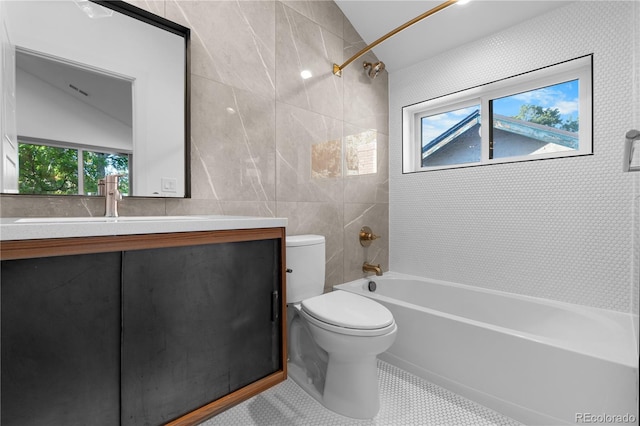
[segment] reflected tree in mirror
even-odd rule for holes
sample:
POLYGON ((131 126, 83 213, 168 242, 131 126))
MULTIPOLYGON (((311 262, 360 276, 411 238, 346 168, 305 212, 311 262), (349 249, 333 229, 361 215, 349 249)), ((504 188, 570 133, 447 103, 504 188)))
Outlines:
POLYGON ((25 194, 78 194, 78 150, 41 145, 19 143, 19 192, 25 194))
POLYGON ((29 143, 19 143, 19 190, 20 194, 61 195, 76 195, 81 193, 85 195, 98 195, 98 181, 108 174, 120 174, 119 185, 120 192, 125 195, 129 193, 129 156, 125 154, 99 152, 29 143), (84 171, 79 174, 79 170, 84 171))
POLYGON ((85 195, 93 195, 98 194, 98 181, 111 173, 121 175, 118 181, 118 189, 123 196, 129 195, 129 176, 128 172, 129 164, 129 156, 118 154, 83 151, 84 185, 84 191, 85 195))

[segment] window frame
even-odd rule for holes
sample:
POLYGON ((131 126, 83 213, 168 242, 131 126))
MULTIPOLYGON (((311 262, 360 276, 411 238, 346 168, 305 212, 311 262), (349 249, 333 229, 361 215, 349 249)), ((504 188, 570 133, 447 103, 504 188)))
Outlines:
MULTIPOLYGON (((482 123, 482 106, 480 97, 473 97, 451 104, 439 104, 432 109, 428 109, 428 114, 425 114, 423 110, 413 116, 417 123, 414 123, 415 128, 419 129, 418 141, 419 147, 418 146, 419 152, 417 160, 419 168, 423 168, 422 163, 422 119, 435 115, 462 109, 477 105, 479 105, 481 120, 482 123)), ((426 167, 427 169, 438 168, 447 168, 451 166, 455 166, 457 167, 462 165, 467 166, 478 165, 482 164, 483 153, 482 152, 483 147, 481 147, 480 161, 474 162, 458 163, 450 165, 426 167)))
POLYGON ((471 167, 498 164, 593 155, 593 54, 590 54, 456 92, 403 107, 402 112, 402 174, 409 173, 471 167), (490 158, 490 130, 493 126, 491 121, 493 113, 490 109, 490 102, 493 100, 566 82, 579 79, 579 113, 578 150, 553 152, 496 158, 490 158), (422 118, 480 103, 481 127, 481 156, 479 162, 422 167, 422 135, 421 122, 422 118))

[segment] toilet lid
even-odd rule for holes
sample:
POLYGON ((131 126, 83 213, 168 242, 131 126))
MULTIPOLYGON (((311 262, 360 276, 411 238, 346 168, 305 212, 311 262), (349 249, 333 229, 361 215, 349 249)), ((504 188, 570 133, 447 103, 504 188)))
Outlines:
POLYGON ((382 305, 368 298, 353 293, 337 290, 332 292, 310 298, 301 302, 302 308, 305 312, 321 321, 337 326, 341 327, 357 329, 375 329, 387 327, 393 323, 393 317, 390 311, 382 305))

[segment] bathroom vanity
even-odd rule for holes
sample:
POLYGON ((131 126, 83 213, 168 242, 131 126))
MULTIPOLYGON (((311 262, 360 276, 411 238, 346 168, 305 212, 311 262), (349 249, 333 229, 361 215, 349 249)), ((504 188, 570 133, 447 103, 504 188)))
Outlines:
POLYGON ((286 219, 215 216, 183 216, 179 217, 1 219, 1 384, 1 421, 4 426, 41 424, 90 425, 194 425, 286 379, 285 302, 284 272, 286 219))

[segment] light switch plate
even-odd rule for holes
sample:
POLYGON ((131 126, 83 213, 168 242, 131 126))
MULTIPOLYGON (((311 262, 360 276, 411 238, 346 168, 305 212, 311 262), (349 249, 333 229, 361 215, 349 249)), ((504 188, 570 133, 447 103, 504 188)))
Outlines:
POLYGON ((165 192, 176 192, 177 190, 177 179, 175 178, 162 177, 161 180, 162 191, 165 192))

